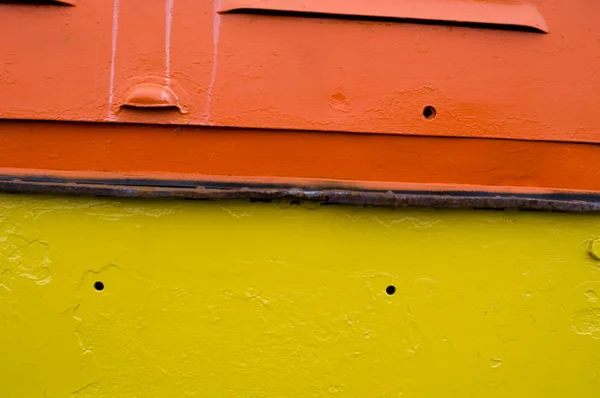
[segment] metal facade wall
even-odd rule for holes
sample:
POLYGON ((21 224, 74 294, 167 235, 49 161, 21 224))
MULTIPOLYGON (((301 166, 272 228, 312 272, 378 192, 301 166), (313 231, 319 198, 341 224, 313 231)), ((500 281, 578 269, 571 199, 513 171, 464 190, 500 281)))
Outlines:
POLYGON ((0 395, 4 398, 53 397, 313 396, 402 397, 597 397, 600 369, 600 263, 590 255, 600 231, 599 216, 527 212, 379 209, 282 202, 120 200, 17 195, 1 195, 0 200, 0 395))

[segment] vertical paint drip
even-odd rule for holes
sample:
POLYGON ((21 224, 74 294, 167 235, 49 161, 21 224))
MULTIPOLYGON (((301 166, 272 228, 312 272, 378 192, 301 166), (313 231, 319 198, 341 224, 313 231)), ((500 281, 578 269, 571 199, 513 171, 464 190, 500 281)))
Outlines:
POLYGON ((170 54, 171 38, 172 20, 174 5, 174 0, 166 0, 166 10, 165 33, 165 82, 168 86, 171 81, 170 54))
POLYGON ((111 51, 110 77, 109 86, 108 111, 107 119, 114 120, 114 115, 112 109, 114 94, 115 72, 115 65, 117 45, 120 3, 120 0, 113 0, 113 11, 112 28, 111 51))
POLYGON ((218 50, 220 35, 221 16, 218 11, 220 10, 221 0, 213 0, 214 9, 213 36, 213 48, 212 67, 211 78, 208 86, 207 93, 207 105, 205 115, 206 120, 210 123, 211 106, 214 86, 217 72, 218 60, 218 50))

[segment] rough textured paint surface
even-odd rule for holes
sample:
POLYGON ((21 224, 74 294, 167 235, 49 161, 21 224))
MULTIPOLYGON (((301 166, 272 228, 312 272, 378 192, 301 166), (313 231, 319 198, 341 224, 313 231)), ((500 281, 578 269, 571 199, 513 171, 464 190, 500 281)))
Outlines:
POLYGON ((600 3, 594 0, 383 0, 372 1, 296 0, 280 5, 281 10, 321 10, 330 15, 269 15, 280 4, 272 1, 168 0, 78 1, 72 6, 0 2, 0 35, 3 44, 0 56, 0 114, 2 118, 159 123, 338 131, 409 135, 511 138, 515 139, 599 142, 600 123, 595 115, 600 101, 600 59, 597 55, 600 3), (164 84, 175 94, 179 108, 160 112, 122 108, 129 90, 137 84, 164 84), (223 13, 231 4, 259 8, 266 3, 272 10, 255 12, 241 9, 223 13), (434 106, 438 115, 430 121, 422 115, 425 106, 434 106), (467 26, 453 26, 457 21, 481 23, 467 26), (519 30, 530 25, 546 32, 519 30))
POLYGON ((0 395, 4 398, 54 397, 317 396, 489 397, 596 397, 600 386, 600 263, 592 257, 600 231, 600 217, 532 212, 400 210, 279 203, 159 201, 128 201, 36 196, 2 195, 0 201, 0 395), (389 285, 396 289, 392 296, 385 293, 389 285), (96 282, 103 282, 103 291, 95 288, 96 282))

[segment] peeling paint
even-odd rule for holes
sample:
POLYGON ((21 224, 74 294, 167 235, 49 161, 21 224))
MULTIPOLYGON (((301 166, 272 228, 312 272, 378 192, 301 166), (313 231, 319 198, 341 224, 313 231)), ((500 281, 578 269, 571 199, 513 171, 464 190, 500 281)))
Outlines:
POLYGON ((600 308, 593 307, 579 312, 574 315, 573 319, 573 323, 572 327, 575 332, 582 335, 588 335, 595 339, 600 340, 600 308))

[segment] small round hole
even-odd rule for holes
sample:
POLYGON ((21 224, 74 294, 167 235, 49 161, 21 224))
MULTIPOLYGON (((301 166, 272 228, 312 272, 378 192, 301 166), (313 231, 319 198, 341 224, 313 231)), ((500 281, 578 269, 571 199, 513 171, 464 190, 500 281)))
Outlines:
POLYGON ((391 285, 386 288, 386 293, 389 295, 393 295, 396 291, 396 287, 392 285, 391 285))
POLYGON ((423 115, 426 119, 430 120, 435 118, 437 113, 435 108, 432 106, 426 106, 423 111, 423 115))
POLYGON ((97 281, 94 283, 94 287, 97 291, 101 291, 104 290, 104 286, 103 282, 99 281, 97 281))

